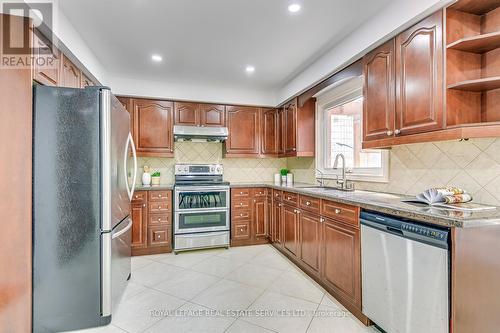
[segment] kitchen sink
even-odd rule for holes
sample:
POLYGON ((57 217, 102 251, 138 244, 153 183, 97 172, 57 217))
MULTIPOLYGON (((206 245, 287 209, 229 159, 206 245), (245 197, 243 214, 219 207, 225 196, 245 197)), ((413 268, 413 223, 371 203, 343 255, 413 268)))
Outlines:
POLYGON ((344 190, 340 188, 336 187, 328 186, 305 186, 303 187, 295 187, 298 189, 306 189, 315 190, 313 189, 322 190, 333 190, 347 192, 352 192, 355 190, 344 190))

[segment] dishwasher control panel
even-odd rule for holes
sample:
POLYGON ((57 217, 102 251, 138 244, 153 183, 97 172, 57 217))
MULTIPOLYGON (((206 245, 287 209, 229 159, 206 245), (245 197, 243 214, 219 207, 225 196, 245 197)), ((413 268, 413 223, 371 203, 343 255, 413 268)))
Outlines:
POLYGON ((447 240, 448 235, 448 231, 437 230, 437 229, 432 228, 411 223, 406 223, 401 226, 402 231, 404 231, 428 237, 433 238, 440 240, 447 240))

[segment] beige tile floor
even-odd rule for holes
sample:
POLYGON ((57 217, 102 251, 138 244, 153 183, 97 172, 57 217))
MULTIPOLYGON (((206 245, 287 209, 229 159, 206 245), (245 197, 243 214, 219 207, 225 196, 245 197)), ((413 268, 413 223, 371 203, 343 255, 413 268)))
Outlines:
POLYGON ((246 332, 258 332, 373 333, 378 331, 364 326, 316 283, 270 245, 255 246, 187 252, 176 255, 168 254, 136 257, 132 257, 132 277, 110 325, 102 328, 77 331, 81 333, 198 332, 229 333, 246 332))

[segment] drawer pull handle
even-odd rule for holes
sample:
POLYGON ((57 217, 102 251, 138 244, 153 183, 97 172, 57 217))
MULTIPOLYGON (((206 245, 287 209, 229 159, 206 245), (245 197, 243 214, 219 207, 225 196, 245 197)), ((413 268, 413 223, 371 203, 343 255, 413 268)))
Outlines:
POLYGON ((240 206, 243 206, 243 204, 244 203, 240 202, 240 206))
POLYGON ((319 222, 320 221, 322 223, 326 220, 324 218, 320 218, 319 222))
POLYGON ((244 192, 240 192, 241 196, 243 193, 244 192))
POLYGON ((161 236, 159 235, 156 237, 159 239, 161 239, 161 236))
POLYGON ((334 212, 336 213, 334 214, 340 214, 341 213, 341 209, 336 208, 334 212))
POLYGON ((307 206, 311 205, 311 202, 307 201, 306 204, 307 206))
POLYGON ((240 216, 243 217, 243 213, 240 213, 240 216))
POLYGON ((158 195, 161 199, 162 195, 161 194, 158 195))
POLYGON ((289 196, 288 195, 287 200, 291 200, 291 197, 289 196))
POLYGON ((146 207, 146 204, 143 204, 143 207, 146 207))
POLYGON ((139 196, 137 195, 135 195, 136 200, 139 196))
POLYGON ((158 206, 158 209, 161 209, 161 206, 158 206))
POLYGON ((161 218, 158 218, 158 221, 161 221, 161 218))

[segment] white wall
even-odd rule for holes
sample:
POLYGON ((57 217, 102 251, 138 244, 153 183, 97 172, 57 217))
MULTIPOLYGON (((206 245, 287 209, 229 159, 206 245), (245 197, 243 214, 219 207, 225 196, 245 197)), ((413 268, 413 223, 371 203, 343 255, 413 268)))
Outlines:
MULTIPOLYGON (((109 79, 108 74, 104 67, 97 58, 90 47, 86 43, 67 18, 58 5, 58 1, 54 0, 54 14, 55 18, 53 26, 53 30, 55 34, 89 71, 104 85, 109 85, 109 79)), ((89 24, 92 24, 92 20, 89 18, 89 24)))
POLYGON ((160 81, 149 81, 125 78, 110 77, 110 85, 114 94, 167 99, 197 101, 210 102, 228 104, 240 104, 266 106, 275 106, 276 99, 273 91, 263 91, 240 89, 237 87, 227 87, 215 85, 204 85, 182 84, 174 82, 160 81))
POLYGON ((426 16, 449 3, 455 0, 393 0, 393 2, 378 13, 318 59, 298 75, 282 87, 276 92, 278 104, 305 90, 354 61, 358 59, 383 41, 387 40, 398 32, 402 31, 426 16))

